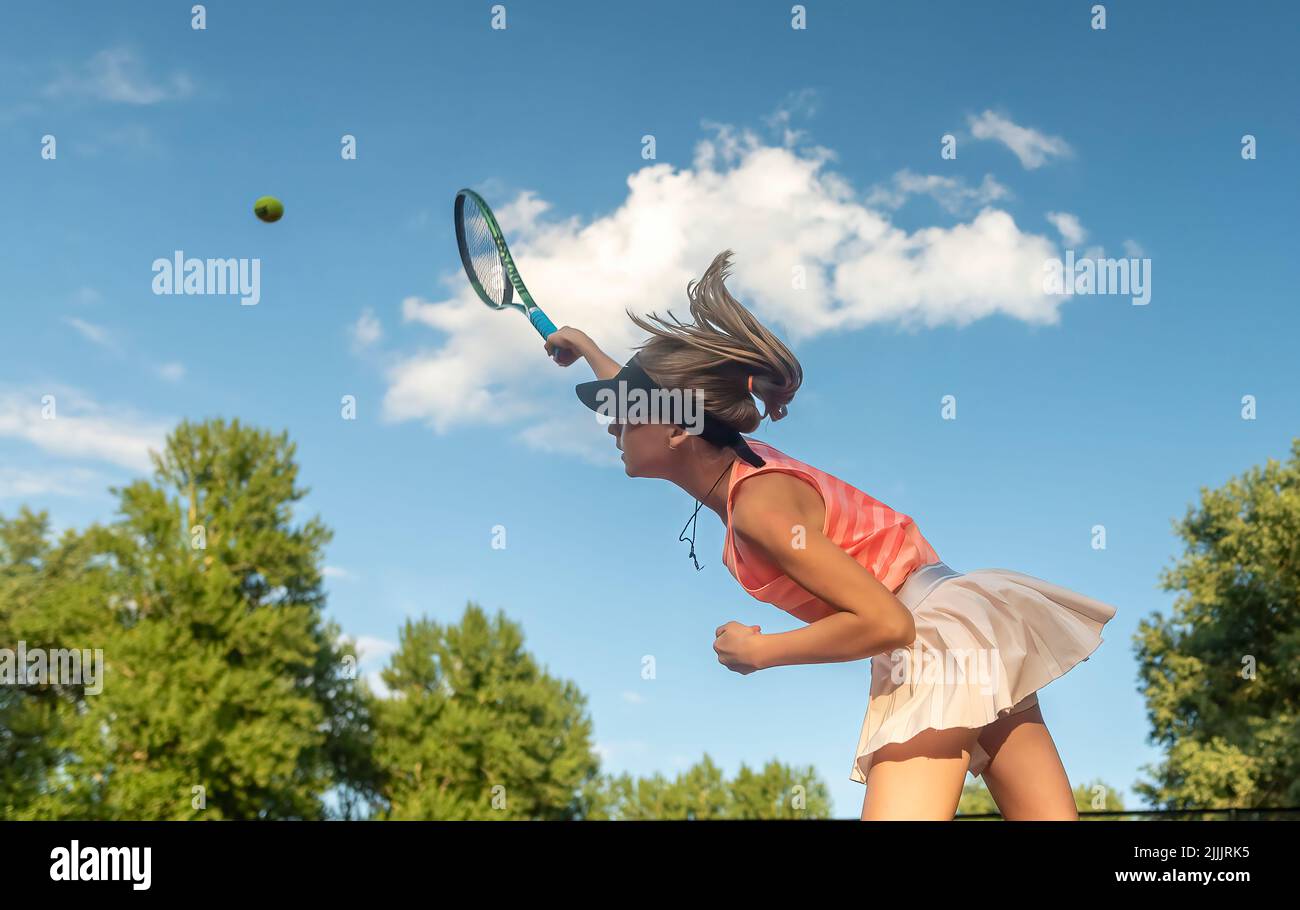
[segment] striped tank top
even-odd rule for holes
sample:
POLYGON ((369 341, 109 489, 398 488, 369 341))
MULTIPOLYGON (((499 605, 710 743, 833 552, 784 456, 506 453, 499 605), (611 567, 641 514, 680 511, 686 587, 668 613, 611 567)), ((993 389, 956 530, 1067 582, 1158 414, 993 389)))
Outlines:
POLYGON ((759 469, 738 458, 733 467, 727 494, 727 529, 724 541, 723 562, 747 593, 810 623, 837 612, 752 551, 748 551, 731 533, 731 513, 737 489, 746 478, 764 472, 781 472, 801 477, 818 489, 825 504, 824 536, 842 548, 892 592, 896 592, 915 568, 940 561, 936 550, 924 539, 912 518, 894 510, 834 476, 786 456, 771 446, 745 438, 766 464, 759 469))

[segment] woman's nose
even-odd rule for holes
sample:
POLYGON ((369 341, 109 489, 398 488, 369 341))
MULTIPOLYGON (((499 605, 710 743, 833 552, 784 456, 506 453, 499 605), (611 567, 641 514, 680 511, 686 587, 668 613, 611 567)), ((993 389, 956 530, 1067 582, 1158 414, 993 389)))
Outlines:
POLYGON ((620 436, 620 425, 615 422, 608 425, 607 430, 608 433, 616 438, 620 436))

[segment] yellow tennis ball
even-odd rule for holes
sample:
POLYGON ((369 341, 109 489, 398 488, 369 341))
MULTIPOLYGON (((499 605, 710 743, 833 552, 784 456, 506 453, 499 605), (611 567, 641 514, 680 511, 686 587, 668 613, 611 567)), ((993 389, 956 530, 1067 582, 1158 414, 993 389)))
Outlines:
POLYGON ((278 221, 284 215, 284 207, 281 201, 272 196, 262 196, 255 201, 253 210, 257 217, 264 222, 271 223, 278 221))

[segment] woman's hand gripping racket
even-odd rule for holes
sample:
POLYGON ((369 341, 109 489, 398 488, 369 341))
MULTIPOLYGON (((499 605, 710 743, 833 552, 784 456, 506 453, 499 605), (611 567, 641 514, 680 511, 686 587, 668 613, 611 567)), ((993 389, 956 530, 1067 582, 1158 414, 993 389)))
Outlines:
POLYGON ((510 308, 523 312, 545 341, 557 331, 555 325, 536 304, 521 279, 498 223, 485 201, 471 189, 461 189, 455 198, 454 213, 456 236, 460 254, 467 277, 480 299, 489 307, 499 310, 510 308), (520 300, 513 299, 516 291, 520 300))

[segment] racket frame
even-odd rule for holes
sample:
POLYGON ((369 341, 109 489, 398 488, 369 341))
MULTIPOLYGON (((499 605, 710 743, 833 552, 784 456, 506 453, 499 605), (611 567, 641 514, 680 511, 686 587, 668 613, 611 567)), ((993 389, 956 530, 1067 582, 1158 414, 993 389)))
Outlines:
POLYGON ((464 188, 457 193, 454 205, 454 221, 458 247, 464 269, 471 284, 477 294, 486 305, 494 309, 514 308, 524 313, 544 340, 557 331, 555 325, 537 305, 522 280, 496 218, 484 199, 472 189, 464 188), (507 279, 504 289, 505 300, 501 303, 493 301, 482 286, 474 269, 465 238, 463 209, 467 201, 471 201, 479 207, 494 243, 507 279), (520 302, 514 302, 511 298, 512 289, 519 294, 520 302))

